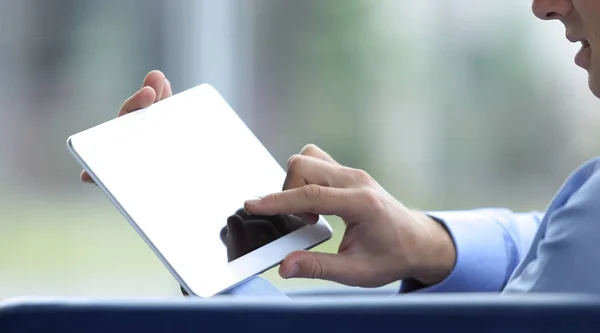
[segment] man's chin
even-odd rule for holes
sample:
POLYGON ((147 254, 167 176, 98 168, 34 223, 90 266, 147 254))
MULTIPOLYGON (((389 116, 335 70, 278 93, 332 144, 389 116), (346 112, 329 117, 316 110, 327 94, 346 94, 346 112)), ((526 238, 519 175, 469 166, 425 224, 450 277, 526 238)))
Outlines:
POLYGON ((594 71, 590 70, 588 72, 588 84, 589 88, 594 95, 598 98, 600 98, 600 77, 599 73, 595 73, 594 71))

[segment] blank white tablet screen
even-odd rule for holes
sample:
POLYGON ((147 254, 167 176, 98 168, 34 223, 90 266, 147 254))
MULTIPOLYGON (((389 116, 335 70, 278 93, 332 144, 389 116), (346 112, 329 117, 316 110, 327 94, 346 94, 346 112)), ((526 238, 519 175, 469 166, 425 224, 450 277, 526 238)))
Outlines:
POLYGON ((242 206, 245 200, 281 190, 286 173, 254 135, 214 89, 207 85, 201 85, 162 101, 146 109, 129 114, 74 135, 69 140, 70 147, 80 162, 85 165, 102 188, 161 258, 180 282, 198 295, 210 296, 274 265, 291 251, 312 246, 330 237, 330 228, 324 220, 313 226, 308 226, 255 250, 253 256, 247 255, 228 264, 226 248, 219 235, 229 216, 242 206))

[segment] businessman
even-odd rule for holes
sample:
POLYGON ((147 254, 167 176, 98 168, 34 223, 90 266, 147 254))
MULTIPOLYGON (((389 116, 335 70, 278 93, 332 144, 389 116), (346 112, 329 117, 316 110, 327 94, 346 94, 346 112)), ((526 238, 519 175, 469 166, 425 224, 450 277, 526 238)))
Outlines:
MULTIPOLYGON (((300 153, 290 158, 283 191, 245 202, 245 209, 253 215, 301 214, 309 221, 316 221, 317 214, 336 215, 344 220, 346 229, 337 255, 302 251, 290 253, 279 267, 279 274, 285 278, 312 278, 329 280, 352 286, 375 287, 402 280, 401 292, 567 292, 600 293, 600 167, 600 159, 591 160, 572 174, 543 213, 516 213, 506 209, 477 209, 468 211, 422 212, 411 210, 394 198, 366 172, 341 165, 325 152, 314 145, 307 145, 300 153)), ((582 45, 574 62, 588 72, 590 90, 600 98, 600 0, 533 0, 532 7, 535 15, 542 20, 558 20, 564 24, 567 38, 582 45)), ((120 115, 142 108, 171 95, 170 83, 160 71, 152 71, 144 80, 143 87, 123 104, 120 115)), ((257 277, 229 292, 239 295, 284 295, 266 281, 257 277)), ((92 182, 87 174, 82 173, 82 180, 92 182)))

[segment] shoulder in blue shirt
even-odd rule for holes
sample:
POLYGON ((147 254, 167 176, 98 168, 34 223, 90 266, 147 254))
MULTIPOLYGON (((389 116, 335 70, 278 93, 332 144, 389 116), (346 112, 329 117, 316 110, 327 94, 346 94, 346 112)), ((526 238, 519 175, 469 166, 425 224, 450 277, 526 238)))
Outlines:
POLYGON ((514 273, 504 291, 555 292, 573 292, 600 293, 600 160, 594 160, 580 168, 566 183, 550 205, 528 252, 514 273))

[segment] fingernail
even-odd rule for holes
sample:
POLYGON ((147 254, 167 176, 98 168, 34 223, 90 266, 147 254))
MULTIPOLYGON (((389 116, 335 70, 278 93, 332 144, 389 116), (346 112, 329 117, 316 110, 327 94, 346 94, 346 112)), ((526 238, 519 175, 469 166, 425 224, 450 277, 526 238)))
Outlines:
POLYGON ((299 272, 299 268, 298 264, 294 264, 290 270, 288 272, 286 276, 286 279, 295 277, 297 276, 299 272))
POLYGON ((246 203, 247 205, 256 206, 260 204, 261 200, 261 198, 259 197, 255 198, 253 198, 246 201, 246 203))

